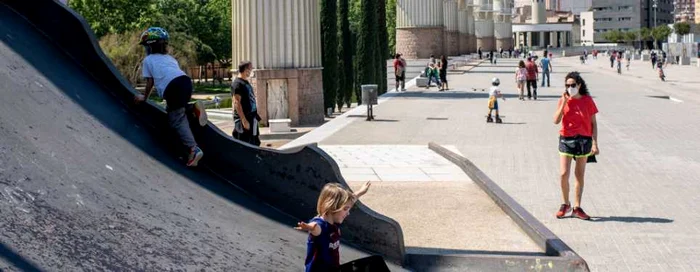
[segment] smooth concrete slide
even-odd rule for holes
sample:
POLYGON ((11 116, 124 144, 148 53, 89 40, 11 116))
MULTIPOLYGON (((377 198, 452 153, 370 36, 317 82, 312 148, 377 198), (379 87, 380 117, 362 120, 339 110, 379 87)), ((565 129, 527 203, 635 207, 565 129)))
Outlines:
MULTIPOLYGON (((289 271, 301 269, 305 252, 305 234, 291 229, 297 220, 305 220, 315 215, 315 204, 321 187, 328 182, 344 182, 334 161, 316 146, 309 146, 285 153, 261 149, 237 142, 211 125, 194 128, 195 135, 206 155, 198 169, 187 169, 173 154, 173 139, 168 137, 164 110, 152 104, 136 106, 131 102, 135 92, 105 56, 84 19, 58 2, 49 0, 0 0, 0 187, 0 269, 67 271, 88 270, 136 271, 191 270, 200 269, 220 271, 289 271)), ((375 252, 394 262, 402 262, 405 255, 401 230, 398 224, 358 203, 343 227, 343 240, 363 250, 357 251, 345 246, 341 256, 345 260, 375 252)))

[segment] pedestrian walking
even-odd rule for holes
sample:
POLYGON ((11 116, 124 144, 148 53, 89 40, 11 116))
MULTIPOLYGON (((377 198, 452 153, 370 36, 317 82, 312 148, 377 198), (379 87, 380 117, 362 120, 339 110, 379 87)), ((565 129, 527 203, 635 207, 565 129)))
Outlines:
POLYGON ((578 72, 571 72, 566 76, 565 81, 566 90, 560 99, 554 117, 554 124, 562 124, 559 133, 560 173, 560 184, 562 192, 563 202, 556 214, 556 218, 564 218, 570 211, 572 216, 585 220, 591 219, 581 207, 581 203, 585 177, 586 163, 595 161, 595 155, 599 155, 599 149, 597 143, 598 132, 596 118, 598 110, 594 101, 590 95, 585 82, 578 72), (575 197, 572 210, 569 194, 569 179, 572 160, 575 161, 575 197))
POLYGON ((658 57, 656 53, 657 52, 652 51, 651 55, 650 56, 651 63, 652 65, 652 69, 656 69, 656 63, 658 59, 658 57))
POLYGON ((526 84, 527 88, 528 100, 530 100, 534 95, 534 100, 537 100, 537 89, 538 69, 537 65, 532 59, 532 57, 528 57, 527 60, 526 67, 527 73, 526 84))
POLYGON ((625 55, 626 63, 626 68, 628 72, 630 67, 631 61, 631 55, 632 54, 628 53, 625 55))
POLYGON ((479 46, 477 51, 480 61, 482 58, 482 52, 481 47, 480 48, 479 46))
POLYGON ((519 100, 525 101, 524 100, 524 90, 527 78, 527 70, 524 61, 520 60, 517 69, 516 67, 515 78, 519 92, 519 100))
POLYGON ((544 51, 544 56, 542 60, 540 60, 540 66, 542 70, 542 80, 541 87, 545 87, 545 77, 546 79, 547 87, 550 87, 550 73, 553 72, 553 71, 550 58, 547 55, 548 51, 544 51))
POLYGON ((448 61, 446 57, 447 56, 441 55, 441 60, 439 66, 439 72, 440 80, 441 84, 440 91, 448 90, 449 89, 448 84, 447 77, 448 61))
POLYGON ((192 81, 181 69, 176 59, 168 54, 169 33, 164 29, 159 27, 150 27, 141 34, 140 40, 146 51, 146 56, 142 63, 142 74, 146 81, 145 93, 134 96, 134 103, 139 104, 144 102, 150 95, 154 87, 159 96, 165 100, 168 124, 178 136, 183 147, 187 149, 187 166, 196 167, 205 153, 197 145, 190 127, 188 118, 193 117, 197 120, 200 126, 204 126, 208 123, 205 109, 201 101, 197 101, 194 105, 189 104, 193 91, 192 81))
POLYGON ((397 92, 404 91, 405 91, 405 78, 406 62, 402 57, 400 53, 395 54, 395 59, 393 64, 394 68, 396 82, 396 86, 395 88, 397 92))
POLYGON ((248 80, 254 75, 252 62, 244 61, 239 64, 238 69, 239 74, 232 84, 232 89, 234 101, 234 129, 232 133, 233 138, 252 145, 260 146, 258 123, 261 119, 257 111, 257 106, 256 99, 253 87, 248 80))
POLYGON ((609 61, 610 59, 610 67, 613 68, 614 68, 614 62, 616 57, 616 53, 617 52, 613 51, 610 56, 609 61))

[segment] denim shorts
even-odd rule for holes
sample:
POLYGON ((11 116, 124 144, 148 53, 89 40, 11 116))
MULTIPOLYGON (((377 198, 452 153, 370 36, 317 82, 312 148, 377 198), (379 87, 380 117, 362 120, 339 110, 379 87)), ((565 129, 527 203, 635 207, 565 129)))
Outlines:
POLYGON ((559 151, 560 155, 570 157, 575 159, 578 158, 588 157, 591 155, 592 145, 592 138, 587 136, 576 135, 578 136, 568 137, 560 136, 559 141, 559 151))

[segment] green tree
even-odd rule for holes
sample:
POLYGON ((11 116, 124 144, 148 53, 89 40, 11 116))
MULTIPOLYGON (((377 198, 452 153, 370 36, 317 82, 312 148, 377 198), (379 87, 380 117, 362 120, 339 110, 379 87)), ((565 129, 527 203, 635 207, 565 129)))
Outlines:
POLYGON ((681 36, 685 35, 690 33, 691 29, 691 25, 689 23, 685 22, 678 22, 680 23, 676 23, 673 25, 674 31, 675 33, 681 36))
MULTIPOLYGON (((357 48, 357 58, 358 82, 361 84, 377 84, 376 59, 377 54, 376 53, 378 39, 377 38, 377 19, 376 14, 377 10, 376 5, 376 0, 361 0, 361 14, 359 28, 357 48)), ((356 87, 358 103, 361 103, 360 97, 361 97, 359 86, 356 87)))
POLYGON ((650 40, 651 38, 651 29, 644 27, 639 30, 639 38, 641 45, 640 44, 640 49, 644 49, 646 46, 646 42, 650 40))
POLYGON ((146 28, 150 21, 150 15, 154 13, 153 5, 153 0, 70 0, 69 6, 84 17, 95 33, 98 38, 110 33, 119 34, 134 30, 146 28))
POLYGON ((387 5, 386 0, 377 0, 376 7, 377 5, 377 26, 376 28, 378 32, 377 39, 378 37, 377 58, 378 63, 377 66, 378 72, 377 74, 378 94, 386 93, 388 88, 387 79, 387 61, 389 58, 389 46, 387 22, 387 5))
POLYGON ((629 43, 632 45, 634 45, 634 43, 637 39, 638 35, 638 31, 632 30, 631 30, 623 33, 625 42, 629 43))
POLYGON ((350 28, 349 15, 349 0, 339 0, 338 10, 339 26, 340 26, 339 33, 340 46, 338 52, 338 87, 336 104, 337 104, 339 110, 342 109, 342 105, 345 104, 349 106, 351 102, 353 86, 353 58, 352 35, 350 28))
POLYGON ((672 29, 666 25, 662 25, 656 27, 652 29, 651 34, 651 35, 654 40, 654 47, 657 48, 660 41, 666 40, 671 33, 672 33, 672 29))
POLYGON ((321 28, 322 55, 323 71, 324 107, 324 109, 335 108, 336 94, 338 83, 338 75, 337 71, 338 67, 338 45, 337 12, 337 0, 321 0, 321 14, 320 18, 321 28))
POLYGON ((621 41, 624 40, 624 34, 622 34, 622 32, 618 30, 608 30, 603 34, 603 38, 609 41, 610 42, 616 43, 621 41))
POLYGON ((386 14, 387 12, 386 20, 387 28, 389 43, 389 52, 392 53, 396 52, 396 0, 387 0, 386 7, 386 14))

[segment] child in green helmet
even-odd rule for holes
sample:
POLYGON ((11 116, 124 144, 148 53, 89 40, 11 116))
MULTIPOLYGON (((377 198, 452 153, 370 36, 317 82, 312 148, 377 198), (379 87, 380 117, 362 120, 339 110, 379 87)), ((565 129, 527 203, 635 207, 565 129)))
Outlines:
POLYGON ((144 46, 147 54, 142 63, 142 73, 147 82, 145 93, 137 95, 133 100, 138 104, 145 101, 150 95, 154 86, 159 96, 166 100, 166 109, 169 125, 175 130, 184 146, 188 148, 187 166, 195 167, 203 156, 203 152, 197 145, 189 125, 188 116, 194 114, 201 126, 206 125, 207 121, 206 113, 200 100, 193 105, 189 104, 193 90, 192 81, 180 68, 176 59, 169 55, 167 50, 169 35, 164 29, 157 27, 152 27, 142 33, 140 44, 144 46))

